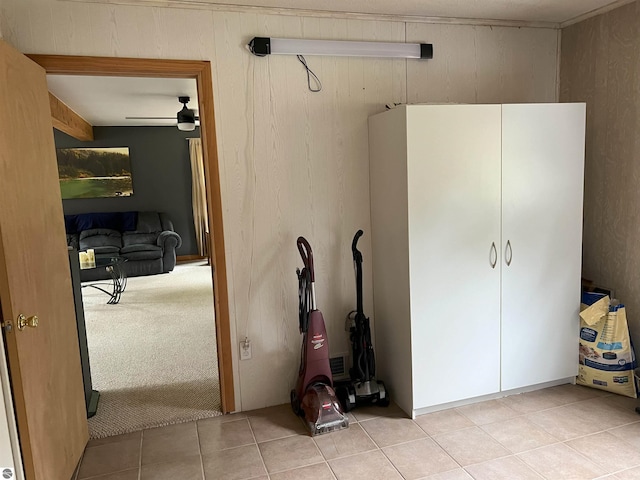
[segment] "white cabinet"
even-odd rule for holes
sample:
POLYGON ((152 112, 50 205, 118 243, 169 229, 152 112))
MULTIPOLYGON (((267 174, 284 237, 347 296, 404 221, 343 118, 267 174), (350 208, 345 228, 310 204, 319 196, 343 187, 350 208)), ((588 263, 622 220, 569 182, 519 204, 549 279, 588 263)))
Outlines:
POLYGON ((585 104, 531 104, 523 105, 411 105, 396 108, 369 118, 371 203, 377 374, 390 387, 394 401, 411 416, 440 406, 497 393, 567 379, 577 374, 577 339, 580 285, 585 104))

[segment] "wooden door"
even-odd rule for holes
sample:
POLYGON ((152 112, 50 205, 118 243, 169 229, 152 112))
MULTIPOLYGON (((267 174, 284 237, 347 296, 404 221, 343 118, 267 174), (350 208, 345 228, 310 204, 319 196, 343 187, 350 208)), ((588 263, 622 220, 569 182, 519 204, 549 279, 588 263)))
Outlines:
POLYGON ((408 202, 411 299, 411 311, 414 396, 414 410, 498 392, 500 385, 500 183, 501 113, 499 105, 419 105, 407 107, 408 202))
POLYGON ((585 104, 580 104, 503 105, 503 271, 502 290, 502 389, 507 390, 575 377, 578 367, 578 342, 581 266, 583 185, 585 126, 585 104))
POLYGON ((11 331, 3 329, 25 472, 28 480, 66 480, 70 479, 85 447, 88 437, 76 324, 62 209, 46 80, 45 70, 0 40, 0 297, 3 322, 12 325, 11 331), (18 330, 16 319, 20 313, 28 317, 38 315, 39 325, 18 330))

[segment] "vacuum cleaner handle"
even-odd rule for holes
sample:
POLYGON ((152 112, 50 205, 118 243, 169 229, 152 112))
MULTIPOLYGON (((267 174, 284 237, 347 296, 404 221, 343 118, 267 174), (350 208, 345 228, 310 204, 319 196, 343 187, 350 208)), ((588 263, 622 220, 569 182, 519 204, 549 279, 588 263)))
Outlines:
POLYGON ((304 265, 309 272, 310 276, 310 280, 312 283, 315 282, 315 277, 313 263, 313 255, 311 247, 308 241, 304 237, 300 236, 297 240, 297 247, 299 251, 303 261, 304 265))
POLYGON ((352 242, 352 252, 354 261, 359 261, 357 260, 358 258, 361 263, 362 259, 362 255, 361 253, 357 248, 357 244, 359 239, 363 234, 364 233, 362 230, 358 230, 355 235, 352 242))
POLYGON ((358 315, 364 316, 363 305, 362 280, 362 256, 361 252, 357 248, 357 243, 359 239, 363 234, 363 230, 358 230, 355 235, 352 242, 352 251, 353 257, 356 273, 356 283, 357 305, 357 311, 358 315))

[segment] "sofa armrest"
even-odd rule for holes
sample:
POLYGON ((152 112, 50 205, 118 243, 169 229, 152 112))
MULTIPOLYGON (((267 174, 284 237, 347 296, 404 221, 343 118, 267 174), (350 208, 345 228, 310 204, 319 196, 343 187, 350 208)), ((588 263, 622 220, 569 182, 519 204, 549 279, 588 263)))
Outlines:
POLYGON ((169 272, 174 269, 176 262, 176 249, 181 246, 182 242, 180 235, 172 231, 163 231, 158 236, 157 241, 157 245, 161 247, 163 252, 163 272, 169 272))
POLYGON ((158 215, 163 231, 175 231, 173 223, 169 218, 167 214, 163 212, 159 212, 158 215))

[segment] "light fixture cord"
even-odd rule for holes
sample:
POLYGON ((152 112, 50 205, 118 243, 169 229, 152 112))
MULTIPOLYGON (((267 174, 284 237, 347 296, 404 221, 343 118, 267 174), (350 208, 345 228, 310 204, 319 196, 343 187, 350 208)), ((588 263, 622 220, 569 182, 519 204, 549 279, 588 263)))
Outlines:
POLYGON ((297 55, 297 57, 300 62, 304 67, 306 71, 307 75, 308 87, 309 91, 316 93, 322 91, 322 85, 320 80, 317 76, 308 66, 305 58, 301 55, 297 55), (316 89, 312 88, 311 83, 311 78, 312 76, 316 84, 316 89))

